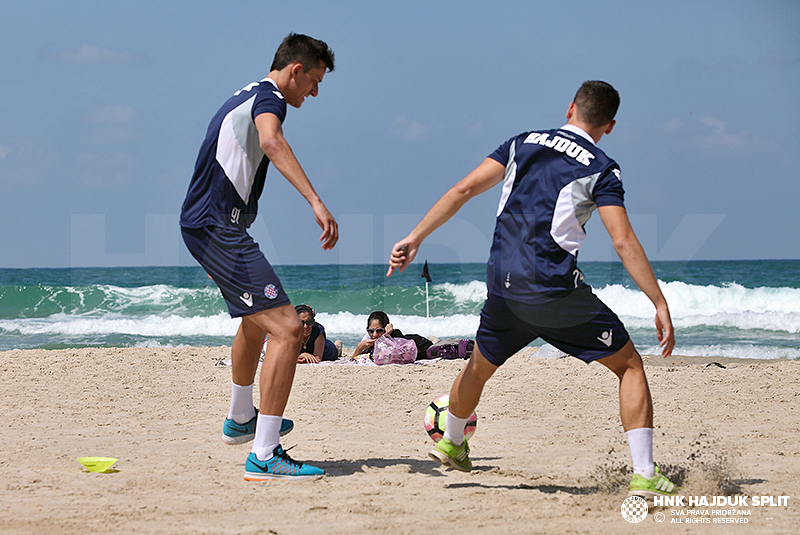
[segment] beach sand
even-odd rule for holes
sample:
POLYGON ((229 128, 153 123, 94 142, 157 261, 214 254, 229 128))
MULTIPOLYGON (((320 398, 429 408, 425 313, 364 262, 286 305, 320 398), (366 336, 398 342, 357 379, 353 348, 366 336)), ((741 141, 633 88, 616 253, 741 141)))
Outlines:
POLYGON ((530 358, 530 349, 514 357, 489 382, 478 408, 478 430, 471 442, 474 471, 468 474, 444 469, 427 457, 433 444, 422 428, 423 410, 432 399, 448 390, 465 361, 444 361, 405 366, 299 365, 286 416, 295 420, 295 430, 282 441, 293 457, 323 467, 328 475, 315 481, 251 483, 242 478, 250 445, 226 446, 219 438, 228 407, 231 369, 214 365, 229 356, 229 347, 212 348, 19 350, 0 352, 2 403, 0 449, 0 533, 9 534, 201 534, 505 533, 632 533, 643 528, 661 533, 800 533, 800 362, 645 356, 655 407, 655 456, 666 474, 684 485, 685 496, 746 495, 789 496, 786 506, 737 507, 750 512, 746 524, 686 524, 686 511, 718 512, 716 507, 653 507, 643 524, 630 524, 620 514, 630 475, 629 451, 618 416, 617 379, 599 364, 587 366, 575 359, 530 358), (75 459, 82 456, 112 456, 120 459, 110 473, 88 473, 75 459), (665 522, 654 523, 654 512, 664 512, 665 522))

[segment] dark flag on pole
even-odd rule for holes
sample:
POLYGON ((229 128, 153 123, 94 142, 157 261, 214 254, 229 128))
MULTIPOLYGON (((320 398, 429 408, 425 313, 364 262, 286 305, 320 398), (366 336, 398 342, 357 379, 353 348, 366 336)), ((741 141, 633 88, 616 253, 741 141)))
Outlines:
POLYGON ((428 263, 426 260, 424 266, 422 270, 421 277, 425 279, 426 281, 425 289, 426 293, 426 317, 430 317, 429 295, 428 292, 428 283, 432 282, 429 272, 428 267, 428 263))
POLYGON ((424 266, 422 270, 421 277, 425 278, 427 283, 428 282, 432 282, 432 280, 429 274, 428 265, 427 261, 426 260, 424 266))

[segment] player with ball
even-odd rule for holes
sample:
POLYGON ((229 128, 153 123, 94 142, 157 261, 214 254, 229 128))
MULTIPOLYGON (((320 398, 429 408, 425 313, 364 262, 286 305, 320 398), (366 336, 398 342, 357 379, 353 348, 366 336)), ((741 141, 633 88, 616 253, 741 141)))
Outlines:
POLYGON ((627 272, 656 308, 655 325, 663 356, 671 355, 675 342, 669 309, 647 258, 631 226, 623 202, 624 194, 618 164, 595 145, 614 128, 620 95, 609 83, 589 80, 580 87, 566 112, 567 124, 557 129, 526 132, 506 141, 468 175, 443 195, 406 238, 393 245, 387 277, 396 269, 403 270, 414 259, 423 240, 453 216, 470 199, 503 182, 487 273, 488 296, 483 308, 473 355, 452 386, 443 439, 439 440, 430 456, 447 466, 464 471, 472 470, 464 429, 479 401, 485 383, 508 358, 538 338, 587 363, 600 362, 618 376, 621 420, 629 442, 634 470, 628 493, 636 496, 673 495, 680 489, 662 475, 653 460, 653 405, 642 361, 620 319, 595 296, 577 265, 577 254, 586 236, 583 226, 596 209, 627 272))

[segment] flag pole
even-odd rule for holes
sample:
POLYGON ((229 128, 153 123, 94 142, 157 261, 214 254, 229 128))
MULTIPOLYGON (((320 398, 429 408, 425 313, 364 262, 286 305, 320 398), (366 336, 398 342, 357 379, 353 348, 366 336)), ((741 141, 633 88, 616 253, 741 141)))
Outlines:
POLYGON ((429 306, 428 282, 426 281, 425 285, 426 291, 426 317, 428 318, 430 317, 429 306))

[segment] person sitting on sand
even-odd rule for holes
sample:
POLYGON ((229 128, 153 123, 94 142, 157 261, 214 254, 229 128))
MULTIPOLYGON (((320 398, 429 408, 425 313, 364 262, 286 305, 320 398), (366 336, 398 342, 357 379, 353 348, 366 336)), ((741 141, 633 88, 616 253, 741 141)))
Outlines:
POLYGON ((387 335, 393 338, 399 338, 410 339, 414 341, 417 347, 417 359, 427 359, 426 350, 433 345, 432 341, 418 334, 403 334, 399 329, 395 329, 391 323, 387 314, 382 311, 375 311, 368 316, 367 327, 367 332, 355 349, 352 356, 353 360, 363 354, 372 355, 374 347, 375 341, 382 336, 387 335))
POLYGON ((307 305, 297 305, 295 309, 303 326, 303 346, 298 357, 298 363, 318 363, 321 361, 336 361, 341 354, 342 346, 341 341, 332 342, 327 339, 324 327, 315 321, 315 313, 314 309, 307 305))

